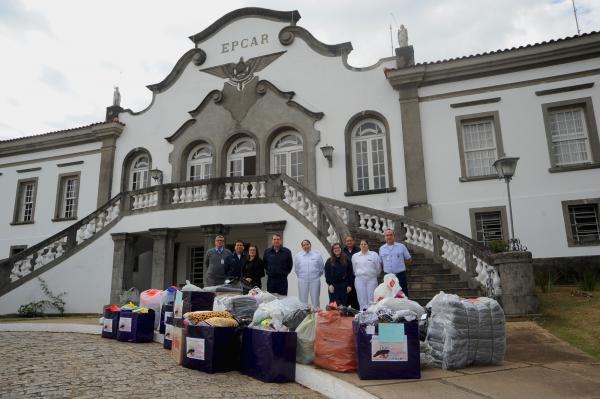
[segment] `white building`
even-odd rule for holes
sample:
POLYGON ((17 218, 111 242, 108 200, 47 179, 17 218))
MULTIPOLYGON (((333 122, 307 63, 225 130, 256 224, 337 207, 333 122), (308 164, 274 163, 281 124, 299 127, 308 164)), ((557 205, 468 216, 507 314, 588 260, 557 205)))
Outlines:
MULTIPOLYGON (((210 248, 215 235, 224 232, 228 242, 239 239, 266 247, 273 232, 283 233, 284 245, 296 252, 305 237, 326 257, 331 243, 348 233, 376 240, 389 225, 413 248, 458 272, 471 288, 486 287, 509 296, 510 279, 518 278, 503 268, 481 243, 509 238, 506 185, 497 179, 491 163, 503 156, 521 157, 511 187, 515 232, 539 264, 546 259, 600 261, 600 148, 595 109, 600 109, 600 32, 512 49, 425 64, 414 64, 413 46, 398 47, 395 57, 385 58, 369 68, 354 68, 346 60, 352 44, 325 45, 297 24, 300 13, 248 8, 233 11, 189 39, 194 43, 163 81, 149 86, 154 98, 145 110, 121 109, 118 97, 107 110, 106 121, 72 129, 0 142, 0 181, 6 192, 1 198, 0 257, 7 257, 0 269, 0 314, 15 313, 20 305, 41 298, 37 276, 43 277, 54 292, 66 291, 67 313, 98 312, 101 305, 117 299, 119 291, 134 286, 144 289, 184 283, 186 279, 202 284, 204 250, 210 248), (329 160, 324 155, 327 149, 333 150, 329 160)), ((296 293, 293 272, 290 276, 290 294, 296 293)))

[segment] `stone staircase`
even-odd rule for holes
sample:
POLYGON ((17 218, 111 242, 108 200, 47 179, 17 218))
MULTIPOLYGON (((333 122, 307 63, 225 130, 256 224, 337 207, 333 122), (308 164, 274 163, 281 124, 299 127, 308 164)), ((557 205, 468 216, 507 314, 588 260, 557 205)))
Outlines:
MULTIPOLYGON (((413 265, 407 268, 407 275, 410 299, 415 301, 424 306, 438 293, 442 291, 464 297, 478 297, 482 295, 479 289, 470 288, 473 284, 462 274, 451 266, 435 261, 432 256, 426 254, 419 251, 411 250, 411 254, 413 259, 413 265)), ((384 241, 364 233, 357 229, 351 229, 353 236, 358 241, 365 238, 369 244, 369 249, 377 252, 384 241)), ((379 277, 380 284, 383 280, 384 272, 379 277)))
POLYGON ((457 272, 453 272, 451 267, 446 266, 441 263, 435 262, 432 258, 420 253, 413 253, 413 265, 407 269, 407 275, 410 298, 424 306, 431 300, 431 298, 441 291, 458 295, 462 297, 477 297, 481 295, 479 289, 474 289, 469 286, 469 282, 465 279, 457 272))

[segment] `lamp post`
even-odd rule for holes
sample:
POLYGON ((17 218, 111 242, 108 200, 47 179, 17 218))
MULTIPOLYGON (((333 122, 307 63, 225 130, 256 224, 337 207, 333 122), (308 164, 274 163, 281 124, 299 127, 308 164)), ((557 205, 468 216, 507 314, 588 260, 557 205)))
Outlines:
POLYGON ((514 225, 512 207, 510 189, 510 181, 515 173, 516 167, 519 157, 501 157, 494 162, 493 166, 496 170, 498 177, 505 180, 507 187, 508 200, 511 232, 511 238, 507 241, 509 242, 508 249, 510 251, 522 251, 526 250, 526 247, 522 246, 519 239, 516 239, 514 233, 514 225))

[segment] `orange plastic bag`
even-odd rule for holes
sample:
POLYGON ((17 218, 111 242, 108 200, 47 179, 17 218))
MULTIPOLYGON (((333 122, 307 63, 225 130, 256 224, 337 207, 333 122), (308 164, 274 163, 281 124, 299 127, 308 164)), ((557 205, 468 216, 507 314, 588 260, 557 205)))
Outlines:
POLYGON ((332 310, 330 311, 322 311, 317 314, 317 323, 314 350, 315 352, 314 365, 333 371, 346 372, 356 371, 357 365, 355 343, 352 323, 354 318, 341 316, 338 310, 332 310))

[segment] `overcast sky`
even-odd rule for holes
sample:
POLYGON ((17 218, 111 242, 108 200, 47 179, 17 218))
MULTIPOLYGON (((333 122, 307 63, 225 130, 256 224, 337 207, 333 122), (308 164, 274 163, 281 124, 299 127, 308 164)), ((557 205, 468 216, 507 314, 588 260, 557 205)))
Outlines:
MULTIPOLYGON (((571 0, 319 0, 289 1, 285 0, 229 1, 174 0, 170 1, 136 0, 0 0, 0 140, 77 127, 103 120, 106 106, 111 105, 113 86, 119 85, 122 96, 122 106, 136 111, 145 108, 151 100, 151 92, 144 86, 162 81, 183 53, 194 46, 187 37, 202 30, 228 12, 241 7, 254 6, 286 11, 297 9, 302 17, 298 24, 306 28, 320 41, 330 44, 351 41, 354 49, 349 58, 351 65, 365 66, 391 55, 389 25, 395 32, 399 24, 405 24, 418 62, 451 58, 570 36, 577 33, 571 0)), ((576 0, 581 33, 600 30, 600 0, 576 0)))

